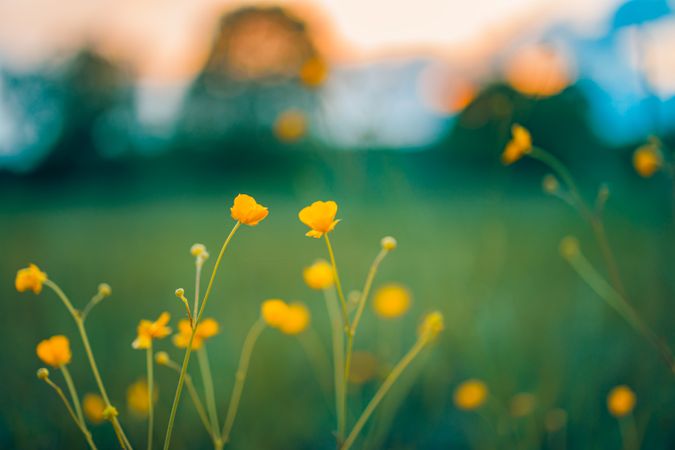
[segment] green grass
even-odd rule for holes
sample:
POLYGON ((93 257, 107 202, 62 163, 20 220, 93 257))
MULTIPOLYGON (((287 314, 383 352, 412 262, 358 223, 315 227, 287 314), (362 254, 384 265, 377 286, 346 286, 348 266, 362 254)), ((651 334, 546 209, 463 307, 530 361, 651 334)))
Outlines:
MULTIPOLYGON (((534 416, 515 424, 520 448, 540 448, 541 436, 527 432, 529 419, 541 431, 547 410, 563 407, 569 414, 568 448, 620 448, 618 423, 606 413, 605 396, 614 384, 629 384, 638 394, 636 418, 644 434, 644 448, 665 449, 674 444, 674 382, 651 347, 596 296, 558 255, 557 244, 565 234, 577 234, 588 257, 605 273, 591 233, 568 207, 541 194, 426 192, 406 188, 382 202, 352 195, 331 195, 340 205, 338 217, 343 219, 331 236, 346 290, 360 289, 382 235, 396 236, 400 247, 384 261, 374 287, 394 280, 408 285, 414 296, 413 308, 403 320, 381 323, 367 307, 355 347, 383 354, 381 375, 414 342, 417 323, 424 312, 439 308, 446 316, 447 330, 434 348, 411 370, 419 377, 403 379, 411 388, 410 395, 401 395, 401 409, 390 415, 395 426, 385 435, 391 449, 467 448, 471 442, 515 448, 515 444, 493 430, 499 419, 487 412, 491 425, 476 414, 459 412, 452 404, 452 389, 468 376, 486 380, 497 402, 506 405, 513 394, 525 391, 537 394, 538 404, 534 416)), ((125 387, 144 375, 144 354, 130 348, 138 321, 170 310, 174 327, 184 310, 172 292, 182 286, 191 299, 194 273, 189 245, 202 241, 214 256, 232 225, 228 207, 238 188, 231 187, 218 192, 165 195, 89 197, 87 193, 28 194, 0 215, 0 293, 0 335, 4 344, 0 396, 0 448, 80 448, 84 443, 53 393, 33 376, 39 364, 34 351, 37 341, 58 333, 68 334, 73 344, 72 372, 82 394, 95 388, 72 322, 52 292, 20 295, 13 290, 14 271, 30 262, 35 262, 82 307, 101 281, 109 282, 114 294, 95 309, 87 324, 105 382, 133 441, 143 446, 146 424, 126 414, 125 387)), ((330 197, 324 191, 301 194, 253 185, 249 192, 271 209, 268 219, 255 228, 243 227, 226 253, 206 314, 219 320, 223 331, 209 343, 221 418, 224 413, 241 344, 264 299, 273 297, 306 302, 313 313, 313 325, 328 350, 328 326, 322 298, 302 284, 301 269, 327 253, 322 241, 304 237, 305 228, 297 219, 297 210, 314 199, 330 197)), ((267 329, 257 347, 232 438, 232 449, 330 449, 333 413, 297 340, 267 329)), ((672 235, 667 223, 649 223, 611 212, 608 228, 631 299, 648 323, 672 342, 673 284, 672 235)), ((209 441, 185 395, 174 432, 174 448, 208 448, 209 441)), ((160 397, 156 422, 161 443, 177 376, 161 367, 157 368, 160 397)), ((354 389, 351 398, 352 422, 378 386, 376 381, 354 389)), ((113 432, 106 425, 94 429, 95 439, 113 446, 113 432)), ((179 361, 182 354, 166 340, 157 344, 179 361)), ((198 380, 196 360, 192 370, 198 380)))

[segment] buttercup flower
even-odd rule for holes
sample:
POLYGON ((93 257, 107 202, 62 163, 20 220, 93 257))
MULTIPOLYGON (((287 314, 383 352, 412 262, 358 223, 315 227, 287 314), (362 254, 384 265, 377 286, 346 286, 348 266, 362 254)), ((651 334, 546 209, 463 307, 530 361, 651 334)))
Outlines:
POLYGON ((306 306, 300 303, 293 303, 287 306, 286 312, 278 328, 285 334, 294 335, 301 333, 308 327, 310 319, 310 314, 306 306))
POLYGON ((399 284, 392 283, 383 286, 378 289, 374 296, 373 303, 373 307, 377 315, 383 318, 389 319, 399 317, 407 312, 410 306, 411 300, 411 295, 407 288, 399 284))
POLYGON ((17 273, 15 280, 15 286, 18 292, 23 292, 30 290, 37 294, 41 292, 43 284, 47 279, 47 274, 43 272, 34 264, 30 264, 27 268, 20 269, 17 273))
POLYGON ((662 157, 657 144, 653 142, 651 142, 639 147, 633 154, 633 165, 637 173, 644 178, 649 178, 662 167, 662 157))
POLYGON ((272 327, 279 327, 286 317, 288 306, 285 302, 279 299, 268 299, 262 305, 261 310, 261 314, 265 322, 272 327))
POLYGON ((60 367, 69 363, 72 356, 68 338, 62 335, 57 335, 42 341, 38 344, 36 349, 37 355, 44 363, 53 367, 60 367))
POLYGON ((636 398, 635 393, 627 386, 621 385, 612 389, 608 395, 607 400, 607 406, 610 413, 616 417, 622 417, 630 413, 633 409, 636 403, 636 398))
MULTIPOLYGON (((197 327, 192 346, 193 349, 198 349, 202 347, 205 340, 219 333, 219 325, 215 319, 207 318, 200 322, 197 327)), ((176 347, 181 348, 187 348, 192 330, 189 320, 182 319, 178 324, 178 333, 173 336, 173 342, 176 347)))
POLYGON ((532 146, 531 136, 528 130, 517 124, 512 125, 512 138, 507 144, 501 158, 503 164, 508 165, 513 163, 519 160, 526 154, 531 152, 532 146))
POLYGON ((302 223, 312 229, 306 233, 306 236, 317 238, 321 238, 326 233, 331 232, 339 221, 334 219, 338 209, 338 205, 333 201, 317 201, 299 211, 299 218, 302 223))
POLYGON ((467 410, 475 410, 484 404, 488 394, 487 386, 482 381, 475 379, 470 379, 460 384, 456 389, 453 397, 455 405, 460 409, 467 410))
POLYGON ((418 332, 419 336, 426 339, 431 340, 437 337, 437 336, 444 328, 444 319, 442 314, 438 311, 433 311, 425 316, 422 322, 419 327, 418 332))
POLYGON ((82 408, 85 415, 88 420, 93 423, 96 424, 102 423, 105 419, 104 418, 105 403, 100 395, 91 393, 87 393, 84 397, 82 403, 82 408))
POLYGON ((246 194, 239 194, 234 200, 233 206, 230 208, 232 218, 245 225, 254 226, 264 219, 269 213, 268 208, 258 204, 254 198, 246 194))
POLYGON ((303 274, 304 281, 310 288, 318 290, 325 289, 333 285, 334 281, 334 276, 332 266, 324 260, 319 260, 310 266, 304 269, 303 274))
MULTIPOLYGON (((147 382, 144 380, 139 380, 131 385, 127 390, 127 406, 132 413, 140 417, 144 417, 148 415, 149 408, 149 404, 148 400, 149 394, 147 382)), ((155 387, 153 394, 153 403, 156 403, 158 398, 158 391, 155 387)))
POLYGON ((153 339, 160 339, 169 335, 172 331, 170 327, 166 326, 170 319, 170 314, 167 312, 163 312, 156 321, 153 322, 148 320, 141 320, 137 328, 137 338, 133 341, 132 346, 135 349, 145 349, 150 348, 153 339))

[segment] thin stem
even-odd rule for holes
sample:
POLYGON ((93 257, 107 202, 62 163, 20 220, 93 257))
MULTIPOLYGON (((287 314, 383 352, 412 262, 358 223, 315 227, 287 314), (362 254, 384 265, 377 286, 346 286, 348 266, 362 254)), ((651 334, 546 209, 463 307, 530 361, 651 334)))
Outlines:
POLYGON ((396 365, 388 375, 359 418, 341 448, 341 450, 347 450, 353 445, 359 434, 374 411, 390 389, 394 384, 403 372, 410 364, 425 346, 429 340, 421 337, 402 359, 396 365))
POLYGON ((633 415, 630 413, 626 416, 618 418, 620 430, 623 446, 623 450, 638 450, 639 446, 638 432, 633 415))
POLYGON ((332 246, 327 232, 324 235, 333 271, 333 273, 338 294, 340 300, 342 317, 343 321, 344 331, 348 332, 350 328, 350 325, 348 313, 347 304, 343 291, 341 282, 339 276, 335 258, 332 246))
POLYGON ((590 224, 601 251, 606 267, 615 290, 625 297, 626 295, 616 261, 608 241, 604 225, 600 216, 592 212, 584 200, 571 174, 564 164, 552 154, 540 148, 533 148, 530 154, 531 157, 540 161, 552 169, 563 181, 567 186, 570 193, 574 204, 582 217, 590 224))
POLYGON ((96 450, 96 447, 93 441, 90 433, 85 426, 84 423, 79 420, 72 408, 61 388, 57 385, 49 378, 45 378, 44 381, 50 386, 54 389, 63 402, 69 414, 77 426, 79 430, 83 433, 88 444, 91 449, 96 450))
POLYGON ((380 264, 388 252, 386 249, 381 249, 371 265, 362 291, 359 300, 357 310, 347 337, 346 357, 345 362, 344 375, 345 391, 349 380, 351 365, 351 359, 353 351, 353 343, 357 328, 366 305, 370 290, 374 279, 380 264))
POLYGON ((201 278, 201 274, 204 260, 200 257, 197 257, 195 264, 196 268, 195 273, 195 288, 194 307, 194 311, 193 316, 197 317, 199 309, 199 299, 201 278))
POLYGON ((198 359, 203 383, 207 409, 209 414, 212 429, 218 429, 219 420, 218 419, 213 381, 207 352, 205 346, 202 346, 197 352, 198 359))
POLYGON ((177 410, 181 395, 189 362, 196 330, 210 295, 218 268, 219 268, 222 258, 229 243, 241 224, 237 222, 224 242, 212 271, 211 277, 202 303, 194 323, 191 335, 185 352, 177 387, 168 422, 164 444, 164 450, 169 450, 170 443, 177 410))
POLYGON ((82 320, 85 321, 88 315, 94 307, 100 303, 100 302, 106 297, 99 292, 98 293, 94 295, 85 307, 82 312, 81 315, 82 320))
MULTIPOLYGON (((206 411, 192 380, 190 374, 186 374, 185 379, 185 384, 200 419, 207 431, 213 438, 214 434, 208 419, 206 411)), ((181 369, 174 361, 169 361, 164 365, 174 370, 178 374, 180 374, 181 369)))
POLYGON ((74 407, 74 409, 79 420, 84 428, 87 429, 86 424, 82 411, 79 399, 74 383, 68 369, 66 365, 62 365, 60 368, 64 378, 70 394, 74 407))
POLYGON ((568 261, 585 282, 618 313, 637 331, 643 335, 659 352, 673 374, 675 374, 675 360, 670 349, 649 327, 642 319, 635 310, 595 269, 588 261, 583 254, 580 252, 575 255, 568 258, 568 261))
POLYGON ((250 329, 245 339, 243 346, 238 368, 235 377, 235 383, 233 388, 225 422, 223 426, 222 435, 222 442, 226 444, 229 440, 231 432, 238 409, 245 382, 252 353, 256 342, 259 336, 266 326, 263 319, 259 318, 250 329))
MULTIPOLYGON (((80 314, 72 305, 69 299, 56 283, 48 279, 44 283, 53 290, 62 301, 75 321, 93 374, 99 390, 107 408, 113 408, 108 396, 97 366, 96 362, 94 358, 84 324, 80 314)), ((110 419, 123 449, 133 449, 127 438, 116 415, 112 414, 110 419)))
POLYGON ((151 341, 146 353, 147 357, 146 359, 147 373, 148 399, 148 427, 147 446, 148 450, 152 450, 154 426, 154 400, 153 396, 154 392, 154 362, 152 341, 151 341))
POLYGON ((325 289, 324 293, 329 319, 331 324, 331 328, 333 352, 334 380, 337 423, 337 435, 338 443, 341 444, 345 431, 346 405, 346 396, 344 378, 344 335, 341 322, 338 301, 335 295, 335 291, 331 289, 325 289))

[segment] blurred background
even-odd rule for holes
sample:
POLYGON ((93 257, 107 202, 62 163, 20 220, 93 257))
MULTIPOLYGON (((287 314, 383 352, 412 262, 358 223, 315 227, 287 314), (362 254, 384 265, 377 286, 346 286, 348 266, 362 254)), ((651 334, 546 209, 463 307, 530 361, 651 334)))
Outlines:
MULTIPOLYGON (((375 284, 400 282, 412 292, 412 307, 404 318, 383 322, 368 308, 355 349, 368 353, 369 372, 351 385, 352 416, 363 408, 389 370, 413 342, 419 317, 433 308, 442 310, 448 326, 437 345, 415 364, 369 426, 358 448, 417 449, 610 449, 623 447, 619 423, 606 410, 606 396, 613 386, 627 383, 638 395, 634 416, 643 449, 675 449, 675 386, 657 353, 598 297, 559 256, 558 243, 567 233, 578 236, 585 253, 604 275, 602 259, 590 228, 572 208, 540 190, 545 166, 527 159, 505 168, 499 158, 515 121, 531 130, 535 144, 555 154, 570 168, 590 203, 602 182, 611 188, 604 218, 629 299, 659 336, 675 345, 675 226, 672 179, 663 171, 645 179, 632 166, 633 151, 654 135, 670 150, 675 144, 675 2, 663 0, 503 0, 443 1, 332 0, 259 2, 228 0, 66 0, 0 0, 0 317, 4 361, 0 373, 0 448, 83 448, 84 442, 52 391, 36 379, 35 344, 56 333, 70 336, 73 347, 72 371, 81 393, 95 390, 74 325, 52 293, 18 295, 12 286, 16 270, 34 261, 82 307, 102 280, 111 284, 114 294, 95 310, 87 323, 103 376, 133 442, 145 442, 145 423, 125 408, 126 388, 145 374, 144 355, 130 348, 138 321, 170 310, 173 324, 184 314, 172 292, 194 285, 190 244, 202 241, 214 255, 232 224, 228 209, 236 193, 246 192, 271 209, 269 218, 255 228, 241 230, 225 258, 207 314, 221 322, 222 332, 209 343, 219 405, 223 414, 245 332, 256 319, 261 301, 270 297, 306 301, 312 312, 314 335, 328 352, 328 324, 322 297, 302 284, 301 270, 326 253, 323 243, 305 237, 296 213, 311 201, 333 199, 340 205, 333 241, 346 290, 360 289, 382 235, 396 236, 400 246, 383 264, 375 284), (467 378, 479 378, 488 385, 494 405, 481 413, 462 411, 453 405, 453 389, 467 378), (514 396, 525 393, 535 400, 525 412, 513 407, 514 396)), ((230 449, 333 449, 333 411, 298 339, 267 331, 257 347, 230 449)), ((173 448, 209 448, 210 442, 186 396, 179 412, 173 448)), ((158 436, 162 437, 176 383, 175 373, 159 368, 158 436)), ((103 449, 116 447, 111 428, 104 425, 93 430, 103 449)), ((179 361, 181 353, 166 340, 159 345, 179 361)))

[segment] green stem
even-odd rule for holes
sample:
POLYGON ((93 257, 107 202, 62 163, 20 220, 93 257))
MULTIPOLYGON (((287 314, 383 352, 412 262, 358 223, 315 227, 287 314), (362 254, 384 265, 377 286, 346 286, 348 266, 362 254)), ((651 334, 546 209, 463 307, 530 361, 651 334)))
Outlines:
POLYGON ((146 359, 147 375, 148 397, 148 427, 147 446, 148 450, 152 450, 154 426, 154 386, 154 370, 153 351, 152 340, 146 352, 147 357, 146 359))
POLYGON ((340 445, 344 437, 345 429, 346 407, 346 399, 345 384, 343 379, 344 375, 344 335, 340 317, 340 313, 337 299, 334 290, 325 289, 324 293, 328 314, 331 326, 333 353, 334 379, 335 395, 337 422, 337 438, 340 445))
MULTIPOLYGON (((62 301, 75 321, 93 374, 99 390, 107 408, 113 408, 108 396, 92 352, 85 326, 80 314, 72 305, 69 299, 57 284, 48 279, 44 283, 53 290, 62 301)), ((110 420, 120 441, 122 448, 131 450, 132 447, 127 438, 116 415, 112 415, 110 420)))
POLYGON ((246 336, 243 346, 238 368, 235 377, 235 382, 222 432, 222 442, 225 444, 229 442, 231 431, 237 414, 240 401, 248 371, 251 356, 256 342, 259 336, 266 326, 263 319, 259 318, 253 325, 246 336))
POLYGON ((365 308, 371 287, 380 264, 388 252, 386 249, 382 249, 378 254, 371 265, 359 300, 358 307, 347 336, 347 340, 344 381, 346 390, 349 379, 351 367, 351 359, 353 351, 353 343, 359 322, 365 308))
POLYGON ((63 402, 69 414, 79 429, 83 434, 89 446, 92 450, 96 450, 96 447, 93 441, 90 433, 86 427, 85 428, 84 422, 80 422, 77 417, 61 388, 57 385, 49 378, 45 378, 44 381, 50 386, 54 389, 63 402))
POLYGON ((401 360, 396 365, 388 375, 359 418, 342 446, 339 450, 347 450, 352 446, 368 420, 387 393, 403 372, 411 363, 420 352, 424 348, 428 341, 427 339, 420 337, 415 344, 401 360))
POLYGON ((619 424, 622 440, 623 446, 623 450, 639 450, 639 441, 637 427, 633 416, 630 412, 627 416, 621 417, 619 419, 619 424))
POLYGON ((200 366, 200 371, 202 378, 207 408, 211 423, 211 427, 215 430, 218 429, 219 420, 218 420, 213 381, 207 352, 204 346, 197 351, 198 359, 200 366))
POLYGON ((195 320, 191 335, 185 353, 174 399, 171 410, 164 443, 164 450, 169 450, 173 428, 178 407, 192 350, 192 346, 196 332, 197 327, 204 311, 212 289, 216 274, 226 249, 229 243, 241 224, 237 222, 224 242, 212 271, 211 277, 202 303, 199 312, 195 320))
POLYGON ((81 314, 82 321, 85 321, 88 315, 94 307, 100 303, 105 297, 104 295, 103 295, 99 292, 93 296, 87 305, 86 305, 81 314))
POLYGON ((68 369, 64 364, 60 368, 64 378, 70 394, 74 407, 77 416, 83 427, 87 430, 86 423, 82 411, 79 399, 74 383, 68 369))
MULTIPOLYGON (((185 384, 200 419, 205 428, 215 441, 214 434, 209 422, 206 411, 195 387, 190 375, 186 373, 185 380, 185 384)), ((169 361, 164 365, 174 370, 178 374, 180 374, 181 369, 174 361, 169 361)))
POLYGON ((675 374, 675 360, 669 347, 651 330, 634 309, 595 269, 588 261, 583 254, 580 252, 575 255, 567 258, 569 262, 575 270, 588 285, 611 307, 618 313, 637 331, 643 335, 659 352, 673 374, 675 374))
POLYGON ((332 246, 327 232, 324 235, 334 275, 335 283, 340 301, 344 330, 346 332, 348 332, 350 328, 349 318, 347 304, 343 291, 341 282, 339 276, 335 258, 332 246))

